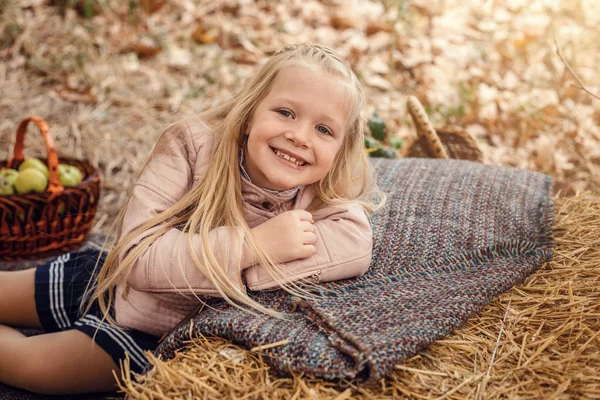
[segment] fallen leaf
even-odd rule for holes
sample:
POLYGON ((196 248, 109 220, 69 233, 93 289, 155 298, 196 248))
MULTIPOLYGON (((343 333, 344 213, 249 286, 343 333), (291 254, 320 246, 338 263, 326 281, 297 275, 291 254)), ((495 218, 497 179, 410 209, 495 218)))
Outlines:
POLYGON ((236 52, 232 57, 231 59, 237 63, 242 64, 253 65, 258 63, 261 59, 259 55, 245 51, 239 51, 241 52, 236 52))
POLYGON ((549 104, 540 109, 540 110, 543 114, 549 117, 554 118, 558 117, 559 113, 557 104, 549 104))
POLYGON ((77 102, 89 104, 97 104, 97 99, 92 93, 92 88, 90 87, 85 90, 81 91, 75 90, 68 87, 63 87, 59 89, 55 89, 55 91, 61 99, 72 102, 77 102))
POLYGON ((534 163, 538 169, 544 172, 551 170, 554 162, 554 155, 553 155, 556 145, 555 140, 547 136, 542 135, 537 138, 535 146, 533 153, 534 157, 534 163))
POLYGON ((162 51, 162 47, 158 46, 152 46, 140 43, 135 43, 129 46, 129 50, 133 51, 141 58, 148 58, 152 57, 156 55, 162 51))
POLYGON ((379 57, 375 58, 374 58, 369 62, 368 67, 368 69, 377 74, 384 75, 386 75, 389 71, 389 67, 387 63, 379 57))
POLYGON ((389 33, 393 32, 393 26, 388 23, 384 23, 372 21, 367 24, 366 33, 369 36, 373 35, 380 32, 384 32, 389 33))
POLYGON ((220 9, 223 13, 227 13, 235 15, 237 15, 242 5, 239 1, 231 0, 233 1, 227 1, 223 3, 220 5, 220 9))
POLYGON ((285 21, 282 26, 282 30, 286 33, 293 35, 297 35, 297 34, 301 33, 304 27, 301 21, 296 19, 292 19, 285 21))
POLYGON ((338 30, 343 30, 357 27, 359 21, 355 17, 348 14, 340 15, 335 15, 331 17, 330 22, 333 27, 338 30))
POLYGON ((400 57, 396 62, 397 67, 401 67, 401 68, 409 70, 423 64, 427 64, 432 62, 432 58, 431 54, 426 54, 419 52, 413 52, 412 54, 408 54, 400 56, 400 57))
POLYGON ((181 68, 189 66, 192 58, 191 54, 188 50, 181 48, 177 47, 173 47, 169 49, 167 63, 170 67, 177 68, 181 68))
POLYGON ((139 59, 136 54, 132 52, 129 52, 124 55, 122 60, 121 63, 122 67, 127 71, 131 72, 135 72, 139 71, 140 67, 139 59))
POLYGON ((486 137, 487 133, 487 131, 485 127, 484 127, 480 124, 473 124, 466 126, 466 128, 465 128, 467 132, 468 133, 474 137, 478 138, 482 138, 486 137))
POLYGON ((192 37, 195 42, 201 44, 209 44, 214 42, 218 36, 218 32, 214 29, 208 30, 204 27, 200 25, 198 25, 192 34, 192 37))
POLYGON ((140 5, 141 7, 146 13, 151 14, 157 11, 161 8, 166 4, 167 0, 139 0, 140 5))
POLYGON ((391 86, 389 80, 385 79, 378 75, 373 75, 365 77, 365 83, 370 86, 381 90, 385 91, 389 90, 391 86))

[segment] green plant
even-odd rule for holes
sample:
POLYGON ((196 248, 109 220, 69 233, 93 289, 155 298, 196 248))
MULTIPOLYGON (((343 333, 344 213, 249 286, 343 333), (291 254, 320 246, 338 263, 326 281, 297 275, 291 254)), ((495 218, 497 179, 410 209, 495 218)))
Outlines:
POLYGON ((386 137, 386 126, 385 121, 379 118, 377 112, 374 112, 371 118, 368 123, 369 130, 372 137, 380 141, 385 141, 386 137))
POLYGON ((50 0, 49 5, 58 7, 61 15, 65 14, 67 9, 75 9, 80 16, 84 17, 89 20, 95 15, 99 13, 100 9, 98 3, 102 0, 50 0))
POLYGON ((397 150, 398 150, 403 146, 405 142, 404 139, 403 139, 399 137, 395 136, 391 138, 390 139, 390 143, 391 147, 397 150))
POLYGON ((386 139, 386 126, 385 121, 379 118, 375 112, 368 123, 369 132, 370 136, 366 134, 364 142, 366 150, 370 157, 395 158, 397 157, 396 150, 400 148, 403 143, 402 139, 393 136, 390 140, 390 147, 382 142, 386 139))

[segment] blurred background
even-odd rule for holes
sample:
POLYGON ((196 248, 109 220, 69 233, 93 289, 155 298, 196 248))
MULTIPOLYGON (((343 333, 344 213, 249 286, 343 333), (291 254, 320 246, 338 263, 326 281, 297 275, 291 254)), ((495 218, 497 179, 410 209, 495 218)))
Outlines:
MULTIPOLYGON (((450 124, 462 127, 476 139, 487 163, 530 168, 555 177, 555 192, 569 196, 582 191, 600 192, 600 1, 596 0, 347 0, 256 0, 127 0, 0 0, 0 160, 11 157, 17 123, 27 115, 37 115, 48 121, 59 155, 87 159, 100 169, 103 179, 103 194, 94 229, 105 231, 125 200, 159 134, 172 123, 195 114, 231 96, 254 70, 282 45, 298 42, 314 42, 332 46, 348 59, 364 85, 368 102, 367 117, 376 111, 386 123, 389 136, 406 140, 416 134, 405 106, 408 95, 415 95, 423 104, 435 127, 450 124)), ((25 155, 44 157, 44 144, 36 127, 30 126, 25 145, 25 155)))

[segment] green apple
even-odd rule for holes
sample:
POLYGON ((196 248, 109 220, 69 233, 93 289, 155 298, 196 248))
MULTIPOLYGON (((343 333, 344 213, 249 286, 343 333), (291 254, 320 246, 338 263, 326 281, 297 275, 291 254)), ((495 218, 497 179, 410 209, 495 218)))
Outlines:
POLYGON ((59 173, 60 183, 65 187, 77 185, 81 182, 83 177, 80 169, 73 165, 65 164, 59 164, 58 169, 59 173))
POLYGON ((47 180, 49 177, 49 171, 47 166, 40 160, 36 158, 32 157, 30 158, 26 158, 23 162, 19 167, 19 171, 22 171, 26 169, 30 169, 31 168, 36 169, 43 173, 47 180))
POLYGON ((0 195, 11 195, 15 193, 14 184, 18 174, 18 171, 10 168, 6 168, 1 170, 0 171, 0 195))
POLYGON ((18 194, 24 194, 34 192, 39 193, 43 192, 46 188, 48 184, 48 179, 42 172, 37 169, 33 168, 28 168, 19 172, 15 181, 14 186, 18 194))

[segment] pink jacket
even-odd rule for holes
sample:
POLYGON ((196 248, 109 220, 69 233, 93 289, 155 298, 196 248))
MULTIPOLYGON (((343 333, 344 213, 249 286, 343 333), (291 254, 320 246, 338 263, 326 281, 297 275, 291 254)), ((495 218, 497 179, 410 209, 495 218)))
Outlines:
MULTIPOLYGON (((115 303, 116 321, 121 325, 159 336, 173 328, 198 305, 198 296, 215 296, 219 295, 208 279, 196 269, 188 249, 187 234, 172 228, 154 242, 138 259, 126 284, 117 285, 115 303)), ((176 124, 163 133, 156 145, 148 162, 134 188, 132 197, 127 206, 121 230, 121 238, 127 235, 136 227, 165 210, 181 198, 202 175, 217 147, 213 132, 202 122, 176 124)), ((370 265, 372 250, 372 232, 366 212, 357 202, 342 206, 327 206, 311 214, 315 222, 316 252, 312 257, 284 263, 285 275, 290 281, 307 278, 315 282, 333 281, 363 275, 370 265)), ((210 232, 210 240, 213 252, 227 269, 230 276, 242 289, 261 290, 278 286, 260 265, 247 265, 245 250, 237 251, 232 241, 235 236, 242 237, 241 229, 219 227, 210 232), (237 270, 237 260, 242 262, 242 273, 237 270)), ((243 213, 249 226, 253 228, 282 212, 293 209, 306 209, 315 196, 313 186, 302 187, 298 193, 287 198, 271 194, 242 178, 243 213)), ((153 228, 138 236, 120 255, 120 260, 143 239, 159 228, 153 228)), ((199 237, 193 239, 197 254, 201 251, 199 237)))

